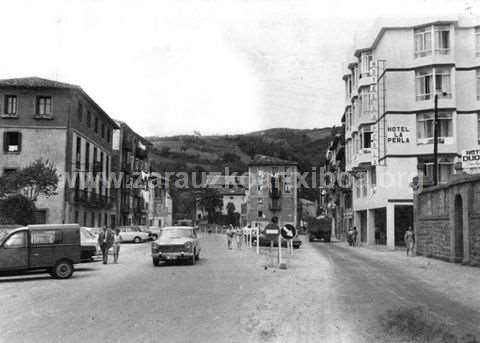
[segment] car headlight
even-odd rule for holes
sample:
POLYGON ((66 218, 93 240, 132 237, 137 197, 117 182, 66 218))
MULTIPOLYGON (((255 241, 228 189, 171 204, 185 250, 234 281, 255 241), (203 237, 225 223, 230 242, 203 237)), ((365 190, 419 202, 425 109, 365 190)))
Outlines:
POLYGON ((155 243, 152 243, 152 250, 158 250, 159 249, 159 245, 155 243))
POLYGON ((192 247, 192 242, 187 242, 184 244, 184 248, 187 250, 190 250, 192 247))

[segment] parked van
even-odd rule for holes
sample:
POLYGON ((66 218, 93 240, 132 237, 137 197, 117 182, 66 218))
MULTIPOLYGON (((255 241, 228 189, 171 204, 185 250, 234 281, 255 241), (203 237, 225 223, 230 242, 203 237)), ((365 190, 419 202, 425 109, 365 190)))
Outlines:
POLYGON ((13 230, 0 240, 0 271, 11 271, 45 269, 55 278, 64 279, 71 277, 74 271, 74 264, 80 263, 81 252, 80 235, 80 226, 77 224, 52 224, 50 225, 31 225, 13 230))

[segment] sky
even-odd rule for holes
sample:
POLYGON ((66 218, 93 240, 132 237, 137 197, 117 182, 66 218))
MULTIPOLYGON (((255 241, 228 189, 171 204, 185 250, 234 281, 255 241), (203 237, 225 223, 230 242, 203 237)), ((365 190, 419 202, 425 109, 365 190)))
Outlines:
POLYGON ((2 50, 0 68, 0 78, 37 76, 80 85, 111 117, 126 122, 143 136, 167 136, 179 134, 236 134, 277 127, 312 128, 339 125, 344 108, 344 87, 342 79, 347 63, 352 60, 354 48, 366 41, 369 45, 379 20, 386 23, 409 18, 450 14, 470 15, 480 13, 480 0, 336 0, 332 1, 308 0, 186 0, 128 1, 124 0, 98 1, 30 1, 19 0, 2 3, 2 50))

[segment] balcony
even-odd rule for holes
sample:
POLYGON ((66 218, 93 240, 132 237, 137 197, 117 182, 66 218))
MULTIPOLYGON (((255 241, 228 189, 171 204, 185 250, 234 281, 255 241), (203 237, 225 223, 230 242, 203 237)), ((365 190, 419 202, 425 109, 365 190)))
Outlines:
POLYGON ((70 191, 70 198, 71 202, 77 205, 82 205, 88 208, 97 209, 106 209, 111 207, 113 203, 113 198, 109 196, 101 195, 95 192, 90 192, 86 190, 74 189, 70 191))
POLYGON ((126 137, 124 137, 122 142, 122 146, 123 150, 129 151, 133 151, 133 140, 126 137))
POLYGON ((143 149, 137 146, 136 149, 135 153, 138 158, 143 159, 147 158, 148 154, 147 150, 145 149, 143 149))

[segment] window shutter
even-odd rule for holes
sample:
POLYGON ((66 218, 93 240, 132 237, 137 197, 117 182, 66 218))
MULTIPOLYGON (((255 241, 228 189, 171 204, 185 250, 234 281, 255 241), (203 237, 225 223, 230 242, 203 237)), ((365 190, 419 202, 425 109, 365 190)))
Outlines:
POLYGON ((21 152, 22 148, 22 133, 20 132, 18 132, 18 152, 21 152))

